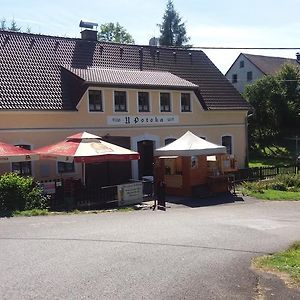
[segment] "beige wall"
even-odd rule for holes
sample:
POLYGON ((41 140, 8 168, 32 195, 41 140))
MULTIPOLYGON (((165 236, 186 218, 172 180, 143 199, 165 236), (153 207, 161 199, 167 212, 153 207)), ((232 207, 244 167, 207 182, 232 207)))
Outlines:
MULTIPOLYGON (((131 149, 137 150, 137 142, 146 139, 154 140, 156 147, 163 146, 165 138, 178 138, 188 130, 199 136, 205 136, 207 140, 219 144, 223 135, 231 135, 233 139, 233 152, 237 159, 239 166, 244 166, 246 149, 245 128, 246 111, 204 111, 197 98, 192 91, 192 112, 180 112, 180 91, 171 91, 172 113, 159 113, 159 91, 149 90, 151 112, 143 113, 138 113, 137 96, 137 90, 127 90, 128 106, 128 113, 113 112, 113 93, 114 89, 94 87, 93 89, 101 89, 103 94, 104 112, 88 112, 88 92, 85 93, 77 107, 78 111, 74 112, 40 112, 32 111, 0 112, 0 140, 13 144, 30 144, 33 149, 60 141, 77 132, 86 131, 102 136, 109 134, 113 136, 131 136, 131 149), (178 123, 173 124, 139 125, 130 124, 110 125, 107 120, 107 116, 178 116, 178 123)), ((34 162, 34 175, 41 179, 47 179, 52 176, 57 177, 56 163, 49 161, 34 162)), ((4 171, 10 171, 10 165, 0 164, 0 174, 4 171)), ((81 166, 77 166, 77 172, 73 177, 80 177, 81 166)), ((136 177, 137 162, 133 162, 134 176, 136 177)))

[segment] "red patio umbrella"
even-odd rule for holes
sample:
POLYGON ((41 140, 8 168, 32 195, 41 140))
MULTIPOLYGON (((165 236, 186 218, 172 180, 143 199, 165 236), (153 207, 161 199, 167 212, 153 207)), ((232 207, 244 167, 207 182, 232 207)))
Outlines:
POLYGON ((85 169, 84 167, 85 163, 94 163, 110 161, 121 161, 136 160, 140 158, 139 153, 104 141, 98 136, 85 132, 83 132, 67 137, 67 139, 61 142, 34 150, 39 154, 42 159, 53 159, 64 162, 82 162, 83 180, 85 180, 85 169))
POLYGON ((15 162, 30 161, 37 160, 39 159, 39 155, 33 151, 27 150, 18 146, 11 145, 0 141, 0 163, 15 162))

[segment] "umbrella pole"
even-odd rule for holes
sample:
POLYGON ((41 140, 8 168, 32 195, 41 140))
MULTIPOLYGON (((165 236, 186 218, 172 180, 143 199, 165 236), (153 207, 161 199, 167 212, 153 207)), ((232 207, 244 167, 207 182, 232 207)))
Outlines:
POLYGON ((86 182, 85 174, 86 176, 85 171, 85 163, 83 162, 81 163, 82 167, 82 178, 83 186, 85 186, 86 182))

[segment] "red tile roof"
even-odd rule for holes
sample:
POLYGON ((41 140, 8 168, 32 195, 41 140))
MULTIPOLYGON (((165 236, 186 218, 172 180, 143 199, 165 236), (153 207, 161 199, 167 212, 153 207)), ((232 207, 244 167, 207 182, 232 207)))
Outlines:
POLYGON ((137 70, 167 72, 181 78, 198 86, 196 94, 204 108, 213 110, 226 109, 250 109, 248 104, 202 51, 195 50, 177 49, 150 46, 126 45, 76 39, 12 32, 0 31, 0 59, 1 63, 0 74, 0 109, 49 110, 74 110, 83 93, 87 87, 84 78, 80 78, 65 70, 62 66, 69 66, 75 69, 100 68, 114 68, 128 70, 137 70))
POLYGON ((274 74, 275 73, 280 70, 281 67, 285 64, 293 64, 299 66, 300 66, 296 59, 292 59, 279 57, 264 56, 260 55, 256 55, 241 53, 250 61, 266 75, 274 74))
POLYGON ((97 68, 93 67, 84 69, 68 67, 66 65, 65 68, 82 79, 88 83, 99 84, 102 86, 116 86, 145 87, 149 87, 179 89, 195 89, 199 88, 198 86, 173 74, 169 72, 155 71, 146 71, 123 69, 97 68))

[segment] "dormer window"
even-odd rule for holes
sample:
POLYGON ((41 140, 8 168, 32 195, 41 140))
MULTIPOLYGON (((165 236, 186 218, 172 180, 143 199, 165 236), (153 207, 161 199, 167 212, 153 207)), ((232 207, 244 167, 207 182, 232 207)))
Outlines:
POLYGON ((126 91, 115 91, 114 94, 114 102, 115 112, 127 112, 127 102, 126 91))
POLYGON ((169 93, 163 92, 165 93, 160 93, 160 111, 163 112, 171 112, 171 97, 170 93, 169 93))
POLYGON ((150 111, 149 94, 148 92, 138 92, 138 108, 139 112, 148 112, 150 111))
POLYGON ((103 110, 102 96, 102 92, 99 90, 89 90, 89 111, 92 112, 102 112, 103 110))

